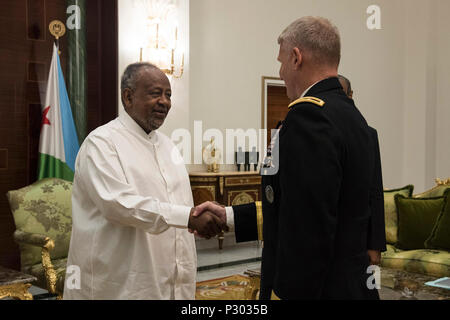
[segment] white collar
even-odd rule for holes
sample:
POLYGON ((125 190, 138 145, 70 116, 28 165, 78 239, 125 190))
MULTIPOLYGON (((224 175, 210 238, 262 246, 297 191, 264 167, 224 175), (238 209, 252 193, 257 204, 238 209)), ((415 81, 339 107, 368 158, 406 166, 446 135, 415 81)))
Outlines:
POLYGON ((158 142, 158 135, 156 130, 152 131, 148 134, 144 131, 140 125, 125 111, 119 115, 119 121, 128 129, 133 132, 134 132, 143 138, 155 144, 158 142))

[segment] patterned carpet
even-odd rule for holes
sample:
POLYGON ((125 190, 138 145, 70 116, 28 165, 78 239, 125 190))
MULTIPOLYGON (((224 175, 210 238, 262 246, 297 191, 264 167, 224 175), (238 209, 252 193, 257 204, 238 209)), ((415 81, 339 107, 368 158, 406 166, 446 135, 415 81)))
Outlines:
POLYGON ((234 275, 228 277, 217 279, 209 280, 197 283, 196 290, 196 300, 244 300, 244 295, 245 289, 249 282, 249 278, 245 276, 239 275, 234 275))

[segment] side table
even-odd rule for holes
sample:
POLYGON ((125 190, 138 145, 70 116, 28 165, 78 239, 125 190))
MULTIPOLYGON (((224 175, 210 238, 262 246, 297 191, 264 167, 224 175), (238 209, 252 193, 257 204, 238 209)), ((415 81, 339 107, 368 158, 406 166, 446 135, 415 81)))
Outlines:
POLYGON ((33 276, 29 275, 13 270, 0 267, 0 299, 10 297, 15 299, 24 300, 33 300, 33 295, 27 290, 31 287, 31 283, 37 280, 37 278, 33 276))

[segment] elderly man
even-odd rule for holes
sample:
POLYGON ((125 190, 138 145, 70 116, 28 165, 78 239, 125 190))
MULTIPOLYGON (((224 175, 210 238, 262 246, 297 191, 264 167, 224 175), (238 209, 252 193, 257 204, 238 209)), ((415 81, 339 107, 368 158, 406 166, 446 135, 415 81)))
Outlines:
POLYGON ((171 87, 168 79, 163 72, 153 65, 146 63, 139 63, 128 66, 124 73, 121 86, 122 100, 125 110, 117 119, 95 130, 86 138, 77 157, 72 199, 73 226, 67 266, 78 266, 81 272, 80 287, 65 284, 64 299, 195 299, 196 257, 195 239, 188 228, 206 237, 214 236, 227 227, 214 215, 207 213, 204 219, 193 217, 193 202, 189 179, 184 164, 173 160, 177 150, 173 143, 164 135, 157 130, 163 123, 171 107, 171 87))
MULTIPOLYGON (((261 299, 378 299, 378 292, 367 285, 369 261, 367 253, 367 243, 370 215, 369 196, 374 166, 373 148, 367 123, 354 104, 344 93, 337 77, 340 58, 340 38, 337 28, 326 19, 318 17, 303 17, 286 28, 279 38, 280 51, 278 59, 281 64, 280 76, 285 82, 288 96, 292 102, 289 106, 289 111, 273 144, 279 147, 279 168, 275 174, 263 176, 263 195, 262 210, 255 204, 223 208, 212 203, 207 203, 198 207, 195 215, 206 209, 212 210, 231 226, 235 227, 237 241, 248 241, 258 238, 258 225, 262 220, 257 214, 262 211, 264 247, 262 256, 261 299)), ((271 156, 276 160, 276 152, 271 156)))

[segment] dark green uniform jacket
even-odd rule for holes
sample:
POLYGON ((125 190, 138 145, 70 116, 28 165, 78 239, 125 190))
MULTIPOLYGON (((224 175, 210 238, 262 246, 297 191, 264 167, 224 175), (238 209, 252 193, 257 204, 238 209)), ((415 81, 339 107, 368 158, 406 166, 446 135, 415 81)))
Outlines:
MULTIPOLYGON (((262 176, 262 198, 264 248, 262 258, 261 299, 270 299, 272 290, 280 299, 378 299, 378 292, 367 287, 369 259, 366 250, 371 246, 375 249, 384 249, 384 212, 380 211, 382 201, 381 166, 375 163, 377 146, 364 118, 355 106, 353 101, 346 96, 337 78, 329 78, 314 85, 305 95, 324 101, 323 107, 311 102, 300 102, 291 107, 279 133, 279 169, 275 175, 262 176), (373 221, 370 203, 376 203, 378 217, 373 221), (369 237, 380 237, 372 242, 369 237), (376 194, 371 196, 371 190, 376 190, 376 194)), ((234 212, 236 240, 239 242, 257 240, 256 213, 256 204, 233 206, 234 212)))

